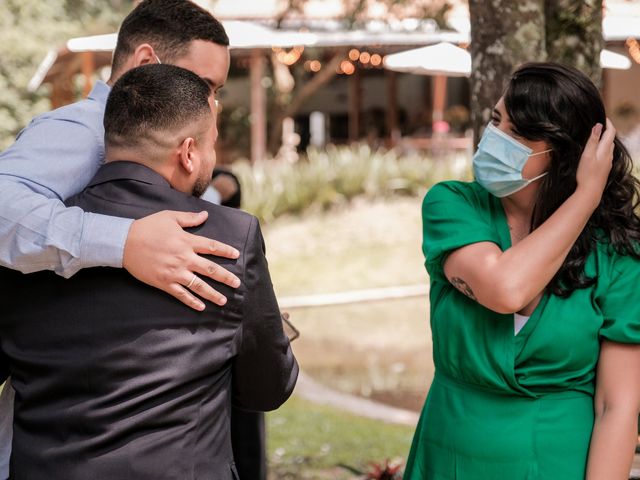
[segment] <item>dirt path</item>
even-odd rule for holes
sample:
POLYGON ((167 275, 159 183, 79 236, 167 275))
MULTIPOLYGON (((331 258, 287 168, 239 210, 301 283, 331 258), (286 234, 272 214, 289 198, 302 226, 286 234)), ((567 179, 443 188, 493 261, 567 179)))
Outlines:
POLYGON ((302 398, 317 404, 326 405, 357 415, 384 422, 411 426, 415 426, 418 422, 419 414, 411 411, 393 407, 360 397, 336 391, 317 382, 302 372, 300 372, 294 393, 302 398))

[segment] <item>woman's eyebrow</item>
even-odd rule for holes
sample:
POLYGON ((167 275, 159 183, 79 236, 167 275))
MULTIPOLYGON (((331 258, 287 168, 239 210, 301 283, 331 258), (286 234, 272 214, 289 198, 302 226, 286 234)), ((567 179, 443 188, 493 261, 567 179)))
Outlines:
POLYGON ((494 113, 492 114, 498 117, 501 118, 501 114, 498 110, 494 108, 492 113, 494 113))

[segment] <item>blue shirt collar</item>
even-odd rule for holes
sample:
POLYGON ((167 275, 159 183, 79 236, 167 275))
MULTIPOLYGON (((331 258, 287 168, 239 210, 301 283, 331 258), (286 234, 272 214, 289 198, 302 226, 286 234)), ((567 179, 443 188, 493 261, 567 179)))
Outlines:
POLYGON ((88 96, 88 98, 99 102, 106 105, 107 99, 110 93, 111 87, 102 81, 97 81, 88 96))

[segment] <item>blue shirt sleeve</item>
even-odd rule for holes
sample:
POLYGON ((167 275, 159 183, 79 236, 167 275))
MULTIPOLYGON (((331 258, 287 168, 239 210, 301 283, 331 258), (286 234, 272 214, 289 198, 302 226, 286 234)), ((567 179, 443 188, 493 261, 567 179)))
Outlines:
POLYGON ((61 201, 81 191, 96 173, 103 159, 104 147, 100 129, 94 127, 101 124, 103 110, 97 102, 84 101, 89 108, 75 107, 38 117, 20 133, 15 143, 0 155, 0 264, 25 273, 43 270, 53 270, 62 276, 69 277, 82 268, 97 266, 121 267, 125 242, 132 220, 87 213, 76 207, 68 208, 61 201))

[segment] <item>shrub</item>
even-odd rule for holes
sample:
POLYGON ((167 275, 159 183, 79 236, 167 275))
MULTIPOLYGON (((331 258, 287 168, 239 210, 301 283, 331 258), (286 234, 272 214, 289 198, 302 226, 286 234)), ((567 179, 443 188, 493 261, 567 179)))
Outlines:
POLYGON ((331 145, 322 150, 311 148, 299 162, 292 164, 275 160, 266 161, 252 166, 248 162, 235 163, 233 170, 239 176, 243 192, 243 208, 266 222, 285 214, 301 214, 308 210, 324 210, 347 202, 356 197, 365 197, 371 199, 384 198, 396 195, 421 195, 433 184, 445 179, 456 178, 470 178, 468 157, 464 154, 440 159, 433 159, 417 153, 402 156, 394 150, 372 150, 366 143, 349 147, 338 147, 331 145))

